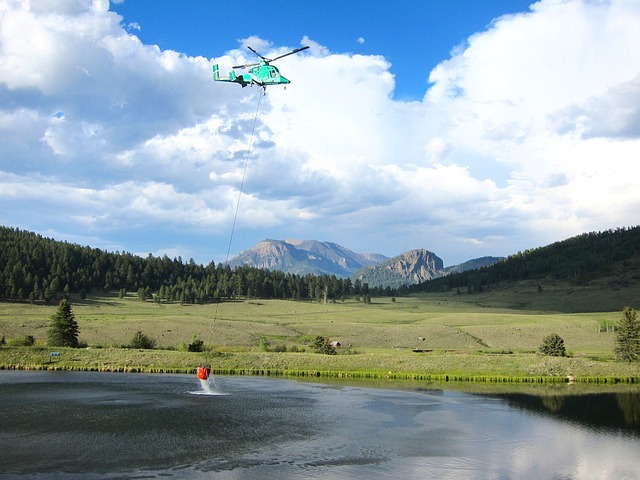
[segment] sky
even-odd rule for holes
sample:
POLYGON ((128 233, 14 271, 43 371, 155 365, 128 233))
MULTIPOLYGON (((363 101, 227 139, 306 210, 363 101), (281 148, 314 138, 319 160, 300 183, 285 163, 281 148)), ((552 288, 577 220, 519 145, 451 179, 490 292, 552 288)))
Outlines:
POLYGON ((554 0, 501 2, 470 0, 277 2, 181 0, 0 0, 0 224, 104 250, 220 263, 265 239, 310 239, 335 242, 357 252, 392 256, 421 247, 436 253, 448 266, 486 255, 505 256, 584 233, 640 224, 640 3, 636 0, 554 0), (308 44, 309 49, 274 63, 292 84, 261 89, 212 81, 212 66, 218 63, 222 72, 257 59, 248 46, 271 58, 308 44))

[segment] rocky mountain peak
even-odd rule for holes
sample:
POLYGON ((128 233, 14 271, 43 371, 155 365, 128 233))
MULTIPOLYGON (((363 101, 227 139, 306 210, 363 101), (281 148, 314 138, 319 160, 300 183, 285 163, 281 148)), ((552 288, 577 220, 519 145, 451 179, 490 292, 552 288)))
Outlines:
POLYGON ((409 279, 416 283, 442 276, 444 267, 442 259, 430 251, 423 249, 409 251, 384 263, 381 267, 396 272, 404 278, 409 279))
POLYGON ((388 258, 378 254, 359 254, 335 243, 312 240, 277 240, 267 239, 260 242, 253 247, 244 251, 229 261, 229 266, 249 265, 260 268, 275 269, 302 275, 309 273, 319 275, 335 275, 342 278, 347 277, 363 267, 373 265, 388 258))

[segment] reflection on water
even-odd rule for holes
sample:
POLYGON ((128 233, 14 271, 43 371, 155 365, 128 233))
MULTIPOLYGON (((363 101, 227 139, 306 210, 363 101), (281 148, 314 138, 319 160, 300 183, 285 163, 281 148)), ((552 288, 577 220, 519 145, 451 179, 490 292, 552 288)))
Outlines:
POLYGON ((501 394, 497 396, 513 407, 541 414, 551 414, 558 418, 590 428, 611 431, 617 431, 640 435, 640 392, 623 392, 615 393, 580 395, 555 395, 535 396, 523 394, 501 394))
POLYGON ((619 394, 616 394, 616 398, 619 408, 623 412, 625 424, 634 427, 638 430, 640 430, 640 393, 623 393, 619 394))
POLYGON ((591 395, 534 395, 522 393, 473 394, 420 386, 420 390, 383 389, 337 383, 330 384, 252 377, 216 377, 213 382, 201 383, 193 376, 51 372, 0 372, 0 478, 155 478, 277 479, 286 478, 376 479, 425 478, 536 479, 540 478, 603 479, 638 478, 637 459, 640 452, 639 391, 591 395))

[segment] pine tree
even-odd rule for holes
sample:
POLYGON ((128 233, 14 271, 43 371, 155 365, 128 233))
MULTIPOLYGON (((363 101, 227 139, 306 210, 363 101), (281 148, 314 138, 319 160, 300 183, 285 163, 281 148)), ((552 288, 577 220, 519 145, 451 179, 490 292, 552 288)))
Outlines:
POLYGON ((554 333, 545 337, 541 346, 540 347, 540 352, 543 354, 553 356, 566 356, 566 351, 563 340, 558 334, 554 333))
POLYGON ((62 298, 55 314, 51 318, 51 323, 48 332, 48 344, 51 346, 64 346, 78 348, 78 343, 79 327, 76 321, 70 304, 66 298, 62 298))
POLYGON ((322 336, 317 336, 314 342, 314 349, 316 353, 332 355, 336 354, 335 348, 333 347, 328 339, 322 336))
POLYGON ((155 348, 156 342, 155 340, 149 337, 140 331, 138 331, 134 336, 131 341, 129 346, 132 348, 141 349, 151 349, 155 348))
POLYGON ((636 310, 626 306, 623 311, 622 319, 616 326, 616 338, 615 353, 620 360, 632 362, 637 361, 640 357, 640 322, 638 319, 636 310))

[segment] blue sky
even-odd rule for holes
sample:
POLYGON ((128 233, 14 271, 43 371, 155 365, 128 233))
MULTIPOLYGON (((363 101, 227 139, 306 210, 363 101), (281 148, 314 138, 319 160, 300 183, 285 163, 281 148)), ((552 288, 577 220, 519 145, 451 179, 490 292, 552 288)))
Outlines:
POLYGON ((216 1, 0 0, 0 223, 58 239, 104 249, 218 262, 225 259, 239 197, 238 217, 230 250, 232 256, 264 239, 312 239, 335 242, 353 250, 394 256, 416 247, 432 250, 449 265, 486 255, 507 255, 586 232, 638 224, 640 157, 640 5, 636 0, 455 1, 391 2, 224 2, 216 1), (263 98, 257 89, 212 81, 211 68, 218 63, 223 71, 256 58, 245 46, 250 45, 270 58, 305 44, 311 48, 276 64, 292 82, 287 88, 270 87, 263 98))
POLYGON ((391 64, 390 71, 395 75, 396 85, 394 96, 398 98, 420 98, 424 95, 430 70, 449 56, 452 49, 465 41, 473 33, 484 30, 494 19, 503 15, 526 11, 532 2, 528 0, 493 1, 487 0, 422 0, 382 1, 378 0, 267 2, 252 0, 240 2, 226 1, 176 0, 127 0, 112 5, 111 9, 123 16, 125 24, 135 24, 132 30, 144 43, 157 45, 164 49, 171 49, 193 56, 214 57, 236 46, 241 39, 257 36, 275 44, 297 48, 305 35, 325 46, 332 52, 384 56, 391 64))

